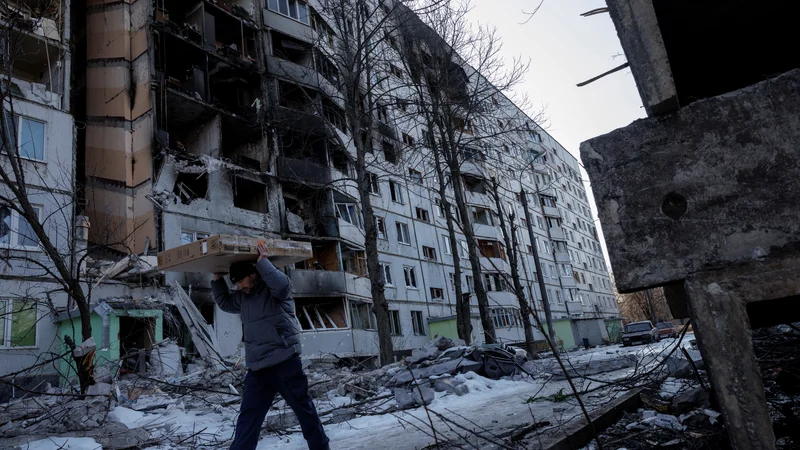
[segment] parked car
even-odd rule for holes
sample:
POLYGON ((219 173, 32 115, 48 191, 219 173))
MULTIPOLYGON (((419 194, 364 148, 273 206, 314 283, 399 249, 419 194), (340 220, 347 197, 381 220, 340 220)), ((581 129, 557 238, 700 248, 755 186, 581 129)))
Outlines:
POLYGON ((633 322, 625 326, 625 330, 622 336, 622 340, 623 346, 628 346, 632 345, 654 343, 660 340, 658 329, 652 325, 650 321, 633 322))
POLYGON ((656 324, 656 328, 658 329, 659 335, 662 338, 669 337, 674 338, 678 336, 678 331, 674 324, 670 322, 661 322, 656 324))

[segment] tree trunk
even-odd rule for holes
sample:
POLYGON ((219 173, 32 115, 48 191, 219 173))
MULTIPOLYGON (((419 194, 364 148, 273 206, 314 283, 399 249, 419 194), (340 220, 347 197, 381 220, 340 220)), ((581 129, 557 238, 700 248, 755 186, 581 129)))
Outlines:
POLYGON ((514 224, 515 217, 511 214, 511 236, 506 228, 505 219, 498 189, 499 187, 496 180, 492 180, 493 184, 492 189, 505 245, 511 268, 511 274, 515 292, 520 306, 521 319, 522 319, 527 350, 531 357, 536 357, 537 353, 531 320, 531 311, 528 303, 524 295, 524 290, 519 275, 517 253, 517 242, 514 224))
POLYGON ((460 179, 460 170, 454 170, 451 164, 451 176, 453 188, 455 194, 456 204, 462 220, 463 230, 467 243, 469 258, 473 274, 474 287, 477 300, 480 318, 484 332, 485 342, 488 344, 496 343, 496 334, 493 322, 490 315, 488 296, 482 281, 482 273, 478 251, 471 219, 467 210, 465 194, 460 179))
MULTIPOLYGON (((462 273, 461 262, 458 253, 458 242, 454 225, 451 205, 447 198, 447 193, 444 170, 442 166, 441 156, 434 142, 428 144, 433 148, 434 161, 439 184, 438 189, 447 225, 448 233, 454 268, 454 282, 456 309, 457 331, 459 338, 463 340, 466 345, 470 345, 472 328, 471 321, 471 308, 468 295, 464 296, 461 283, 462 277, 462 273)), ((429 119, 428 124, 428 128, 432 134, 433 124, 429 119)))
POLYGON ((547 295, 537 247, 535 235, 533 231, 531 218, 527 200, 527 194, 523 188, 520 192, 522 205, 525 212, 527 226, 533 254, 536 273, 542 299, 542 303, 545 314, 546 322, 548 326, 548 333, 551 346, 555 352, 558 347, 557 338, 552 317, 552 313, 547 295))

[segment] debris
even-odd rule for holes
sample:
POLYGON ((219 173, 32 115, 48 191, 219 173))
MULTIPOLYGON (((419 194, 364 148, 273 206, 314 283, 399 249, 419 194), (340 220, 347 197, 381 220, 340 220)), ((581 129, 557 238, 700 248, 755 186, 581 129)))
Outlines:
POLYGON ((394 391, 395 401, 399 409, 406 409, 415 405, 416 403, 415 399, 412 397, 411 393, 408 389, 400 388, 395 388, 394 391))
POLYGON ((412 390, 412 396, 417 405, 426 406, 431 404, 435 398, 434 390, 428 387, 420 386, 412 390))
POLYGON ((172 340, 167 339, 154 346, 150 356, 150 363, 153 368, 153 374, 171 377, 184 375, 181 362, 181 348, 172 340))
POLYGON ((111 391, 111 385, 107 383, 96 383, 96 384, 89 386, 87 390, 87 395, 110 395, 111 391))
POLYGON ((219 356, 219 345, 216 338, 216 334, 203 317, 188 295, 176 280, 174 284, 173 292, 178 294, 172 297, 176 299, 175 304, 185 324, 190 331, 192 336, 192 340, 201 356, 213 369, 221 369, 222 367, 219 356))
POLYGON ((704 389, 697 387, 677 395, 673 398, 672 405, 676 413, 681 414, 696 408, 707 408, 709 405, 709 394, 704 389))
POLYGON ((679 431, 683 431, 687 428, 681 424, 677 417, 671 415, 656 413, 653 414, 643 420, 642 419, 642 423, 651 425, 657 427, 666 429, 670 429, 679 431))

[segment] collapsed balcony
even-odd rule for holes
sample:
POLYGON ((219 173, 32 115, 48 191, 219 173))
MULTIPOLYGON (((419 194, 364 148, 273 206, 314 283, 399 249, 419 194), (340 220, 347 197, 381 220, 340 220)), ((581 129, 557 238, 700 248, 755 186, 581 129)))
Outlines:
MULTIPOLYGON (((289 183, 283 183, 283 190, 284 203, 286 207, 286 223, 283 231, 289 235, 300 235, 324 238, 337 236, 336 216, 330 198, 330 190, 311 189, 306 186, 289 183)), ((338 271, 338 256, 335 261, 338 271)), ((334 270, 329 268, 327 263, 326 270, 334 270)))
POLYGON ((0 70, 3 76, 11 78, 12 95, 16 95, 32 101, 49 105, 57 108, 61 108, 61 96, 65 94, 64 77, 64 66, 59 30, 52 19, 32 14, 29 7, 23 4, 18 7, 7 5, 0 5, 3 15, 0 19, 0 26, 10 22, 11 29, 4 28, 0 37, 0 57, 3 61, 0 70))
POLYGON ((228 147, 236 147, 262 138, 262 132, 259 122, 262 102, 261 98, 260 77, 257 72, 232 63, 226 59, 209 54, 204 48, 180 37, 167 33, 162 33, 156 51, 156 81, 162 88, 155 91, 159 114, 158 121, 159 128, 168 133, 171 140, 184 141, 203 124, 218 115, 221 119, 221 130, 228 147))
POLYGON ((258 42, 255 24, 252 20, 253 2, 248 0, 222 1, 188 3, 175 0, 167 0, 162 7, 155 8, 155 19, 164 31, 173 34, 206 50, 211 54, 241 65, 255 67, 257 63, 257 48, 258 42))
POLYGON ((316 90, 285 81, 279 80, 277 84, 278 90, 278 102, 279 110, 274 119, 282 127, 310 133, 325 133, 330 134, 331 130, 326 126, 326 121, 338 129, 341 133, 348 134, 344 117, 344 111, 329 98, 316 90))

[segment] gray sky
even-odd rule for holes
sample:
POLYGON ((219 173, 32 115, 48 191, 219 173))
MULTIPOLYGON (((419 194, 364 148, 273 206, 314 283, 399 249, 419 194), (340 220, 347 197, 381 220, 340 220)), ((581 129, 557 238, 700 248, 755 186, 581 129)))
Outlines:
MULTIPOLYGON (((548 132, 579 159, 579 144, 583 141, 627 125, 645 115, 632 75, 627 68, 580 88, 575 85, 626 62, 615 29, 608 13, 583 18, 579 14, 605 6, 604 0, 545 0, 538 12, 526 23, 522 24, 528 17, 522 11, 532 11, 540 0, 472 0, 471 21, 494 25, 503 39, 503 54, 507 61, 520 56, 531 61, 530 69, 523 84, 516 89, 526 92, 534 108, 543 109, 548 132)), ((593 213, 597 214, 590 188, 587 182, 593 213)))

